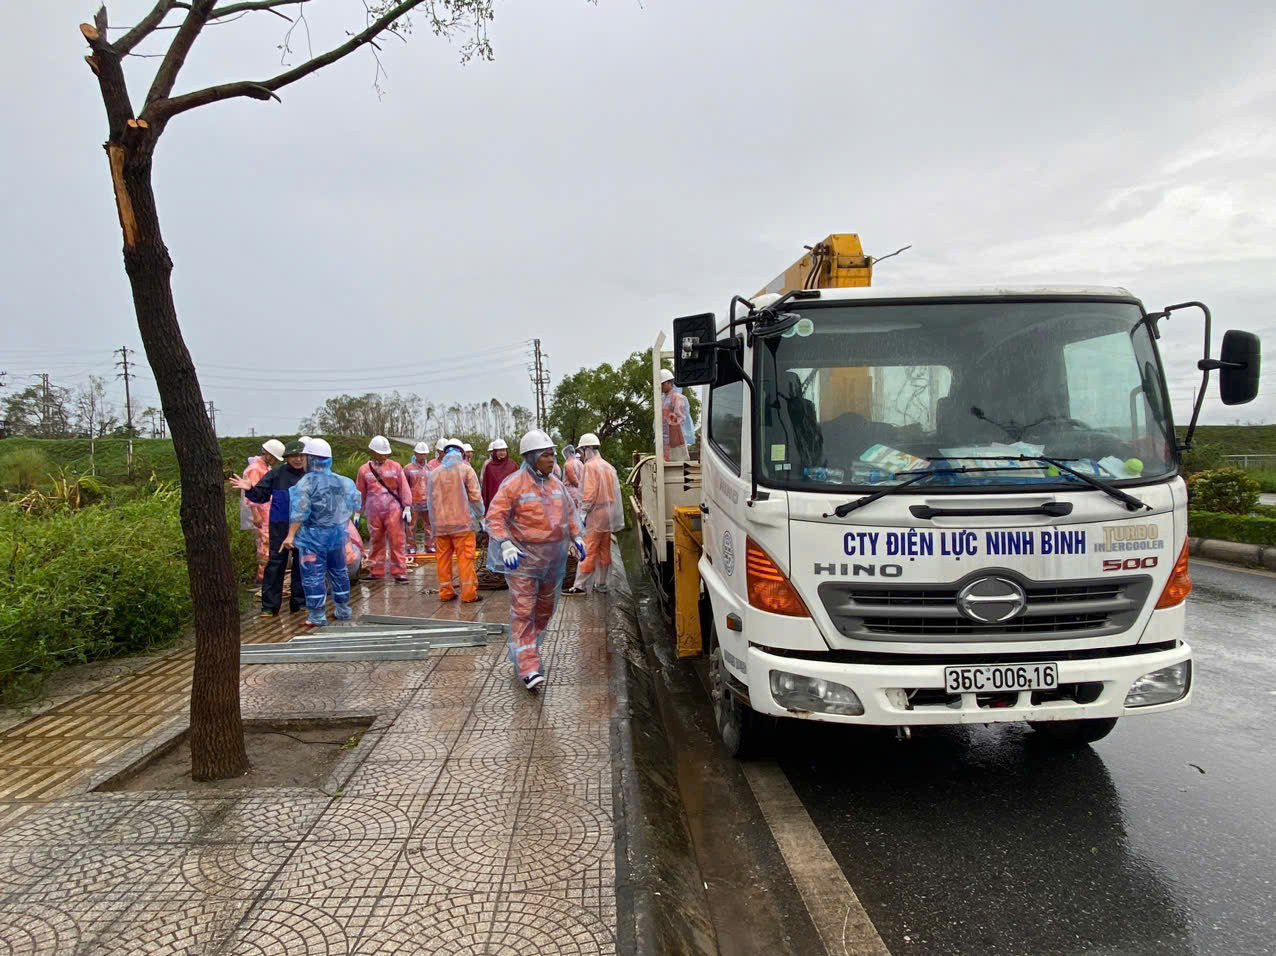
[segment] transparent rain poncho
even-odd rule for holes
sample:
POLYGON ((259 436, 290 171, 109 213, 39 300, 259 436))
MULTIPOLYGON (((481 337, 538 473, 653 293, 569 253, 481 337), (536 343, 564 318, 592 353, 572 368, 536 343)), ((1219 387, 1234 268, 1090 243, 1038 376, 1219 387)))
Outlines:
POLYGON ((487 565, 493 571, 510 576, 530 577, 543 580, 563 575, 569 548, 582 531, 578 515, 564 483, 554 475, 542 478, 529 464, 525 463, 503 482, 491 502, 483 525, 490 536, 487 565), (519 568, 508 570, 501 561, 501 543, 511 541, 522 553, 519 568))
POLYGON ((662 395, 662 419, 664 444, 666 448, 676 445, 691 445, 695 443, 695 428, 690 411, 690 405, 680 387, 673 386, 669 392, 662 395), (671 431, 672 427, 678 427, 682 441, 671 441, 671 431))
POLYGON ((433 531, 437 535, 456 535, 478 530, 483 514, 482 496, 477 476, 460 451, 451 448, 444 456, 441 467, 427 473, 428 487, 427 499, 433 531))
POLYGON ((343 551, 348 525, 354 512, 360 509, 361 497, 353 481, 331 471, 331 459, 310 457, 310 470, 291 490, 290 522, 302 524, 295 537, 295 544, 301 553, 326 554, 331 551, 343 551))
POLYGON ((620 485, 616 471, 593 447, 584 450, 583 476, 580 508, 586 532, 619 532, 626 525, 620 485))

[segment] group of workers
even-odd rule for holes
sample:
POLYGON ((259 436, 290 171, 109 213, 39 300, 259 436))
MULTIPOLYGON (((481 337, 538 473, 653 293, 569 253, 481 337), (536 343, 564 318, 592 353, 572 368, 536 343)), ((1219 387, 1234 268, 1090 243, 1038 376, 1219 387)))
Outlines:
POLYGON ((457 599, 477 602, 476 537, 481 528, 488 535, 487 568, 506 576, 511 602, 510 658, 525 686, 532 691, 542 683, 539 649, 561 589, 570 552, 578 558, 577 575, 566 594, 605 590, 611 566, 611 535, 625 527, 618 473, 601 455, 599 437, 589 432, 575 446, 565 445, 560 469, 554 441, 544 431, 532 430, 520 440, 521 464, 510 457, 506 441, 493 440, 479 474, 472 467, 473 450, 457 439, 440 439, 434 448, 419 442, 407 467, 392 460, 389 440, 379 434, 369 442, 370 457, 353 480, 332 472, 332 450, 324 439, 305 437, 287 446, 272 438, 231 483, 242 491, 257 533, 263 617, 280 613, 285 570, 292 554, 291 611, 307 608, 307 626, 324 627, 329 594, 338 620, 350 619, 350 583, 363 564, 363 542, 356 526, 360 513, 366 516, 371 540, 366 569, 369 578, 407 583, 407 545, 416 553, 417 528, 424 530, 423 553, 434 553, 440 601, 457 599))

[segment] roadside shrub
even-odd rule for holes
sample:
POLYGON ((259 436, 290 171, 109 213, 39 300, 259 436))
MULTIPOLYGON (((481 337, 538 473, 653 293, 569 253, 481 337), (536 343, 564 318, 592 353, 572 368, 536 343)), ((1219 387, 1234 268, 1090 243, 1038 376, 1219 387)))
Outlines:
POLYGON ((1254 507, 1252 514, 1263 517, 1272 518, 1276 518, 1276 506, 1258 504, 1254 507))
POLYGON ((1276 518, 1271 517, 1200 511, 1190 511, 1188 516, 1189 536, 1267 546, 1276 546, 1276 518))
MULTIPOLYGON (((76 510, 66 506, 29 512, 16 503, 0 504, 0 695, 8 697, 38 681, 40 675, 66 665, 139 652, 173 643, 189 625, 192 615, 185 547, 180 525, 180 491, 174 486, 155 481, 144 494, 137 488, 108 494, 106 502, 76 510)), ((238 582, 251 584, 256 572, 255 540, 252 532, 237 531, 237 523, 232 525, 231 550, 238 582)), ((238 496, 227 495, 227 508, 238 519, 238 496)))
POLYGON ((1202 472, 1189 479, 1192 508, 1204 511, 1249 515, 1258 503, 1260 485, 1242 469, 1228 467, 1202 472))
POLYGON ((191 610, 184 551, 175 501, 154 497, 115 508, 92 507, 77 511, 65 509, 43 514, 27 513, 11 504, 0 509, 0 559, 6 566, 0 576, 0 688, 25 674, 51 670, 66 664, 136 652, 175 640, 189 620, 191 610))
POLYGON ((49 459, 43 452, 35 448, 17 448, 0 457, 0 485, 15 491, 32 491, 39 484, 47 479, 51 466, 49 459))
POLYGON ((1181 472, 1187 477, 1201 472, 1213 470, 1224 466, 1226 462, 1223 447, 1217 443, 1199 440, 1194 442, 1191 450, 1180 453, 1181 472))
POLYGON ((1262 492, 1269 493, 1276 493, 1276 470, 1255 470, 1249 472, 1250 476, 1258 482, 1262 492))

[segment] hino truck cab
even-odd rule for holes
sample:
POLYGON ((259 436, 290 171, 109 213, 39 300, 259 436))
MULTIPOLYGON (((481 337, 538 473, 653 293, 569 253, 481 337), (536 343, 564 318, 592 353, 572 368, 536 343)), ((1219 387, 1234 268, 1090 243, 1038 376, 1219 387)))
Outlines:
POLYGON ((1218 360, 1210 357, 1208 309, 1188 302, 1152 314, 1124 288, 1048 287, 886 293, 872 288, 810 289, 733 299, 725 320, 708 313, 675 320, 672 348, 676 384, 703 387, 700 435, 698 601, 717 721, 729 751, 747 750, 764 717, 892 726, 1026 721, 1054 742, 1077 743, 1101 739, 1121 717, 1184 707, 1191 698, 1194 661, 1183 630, 1188 591, 1187 498, 1158 342, 1160 325, 1190 308, 1205 315, 1203 378, 1187 441, 1212 371, 1218 371, 1224 404, 1248 403, 1258 391, 1259 343, 1249 332, 1227 331, 1218 360))

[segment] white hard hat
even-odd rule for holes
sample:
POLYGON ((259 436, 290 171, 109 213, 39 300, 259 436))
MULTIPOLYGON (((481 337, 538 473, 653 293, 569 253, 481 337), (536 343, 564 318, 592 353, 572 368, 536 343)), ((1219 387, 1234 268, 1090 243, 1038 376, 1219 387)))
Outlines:
POLYGON ((520 454, 554 448, 554 443, 546 432, 539 430, 532 430, 525 434, 520 441, 520 454))
POLYGON ((500 438, 497 438, 490 443, 488 447, 488 451, 501 450, 507 450, 508 446, 504 439, 500 438))
POLYGON ((473 447, 468 443, 462 442, 462 450, 467 453, 473 452, 473 447))
POLYGON ((444 441, 444 450, 454 448, 459 451, 463 451, 463 443, 457 439, 453 438, 449 438, 444 441))
POLYGON ((422 441, 416 444, 414 448, 414 454, 429 454, 430 448, 426 442, 422 441))
POLYGON ((387 455, 391 454, 391 447, 387 437, 380 435, 376 435, 371 440, 368 447, 374 453, 387 455))
POLYGON ((596 434, 591 432, 583 434, 578 443, 578 447, 582 448, 589 447, 600 447, 600 442, 596 434))
POLYGON ((271 439, 264 442, 261 447, 263 451, 277 459, 283 460, 285 447, 283 443, 277 439, 271 439))
POLYGON ((304 452, 306 455, 321 458, 332 458, 332 450, 330 445, 326 440, 320 439, 310 438, 305 441, 304 452))
POLYGON ((668 369, 662 368, 660 374, 660 379, 661 383, 670 382, 674 381, 674 373, 668 369))
POLYGON ((436 451, 441 452, 445 449, 447 442, 447 438, 440 438, 436 443, 435 447, 436 451))
POLYGON ((301 435, 298 440, 304 444, 312 440, 311 436, 301 435))

